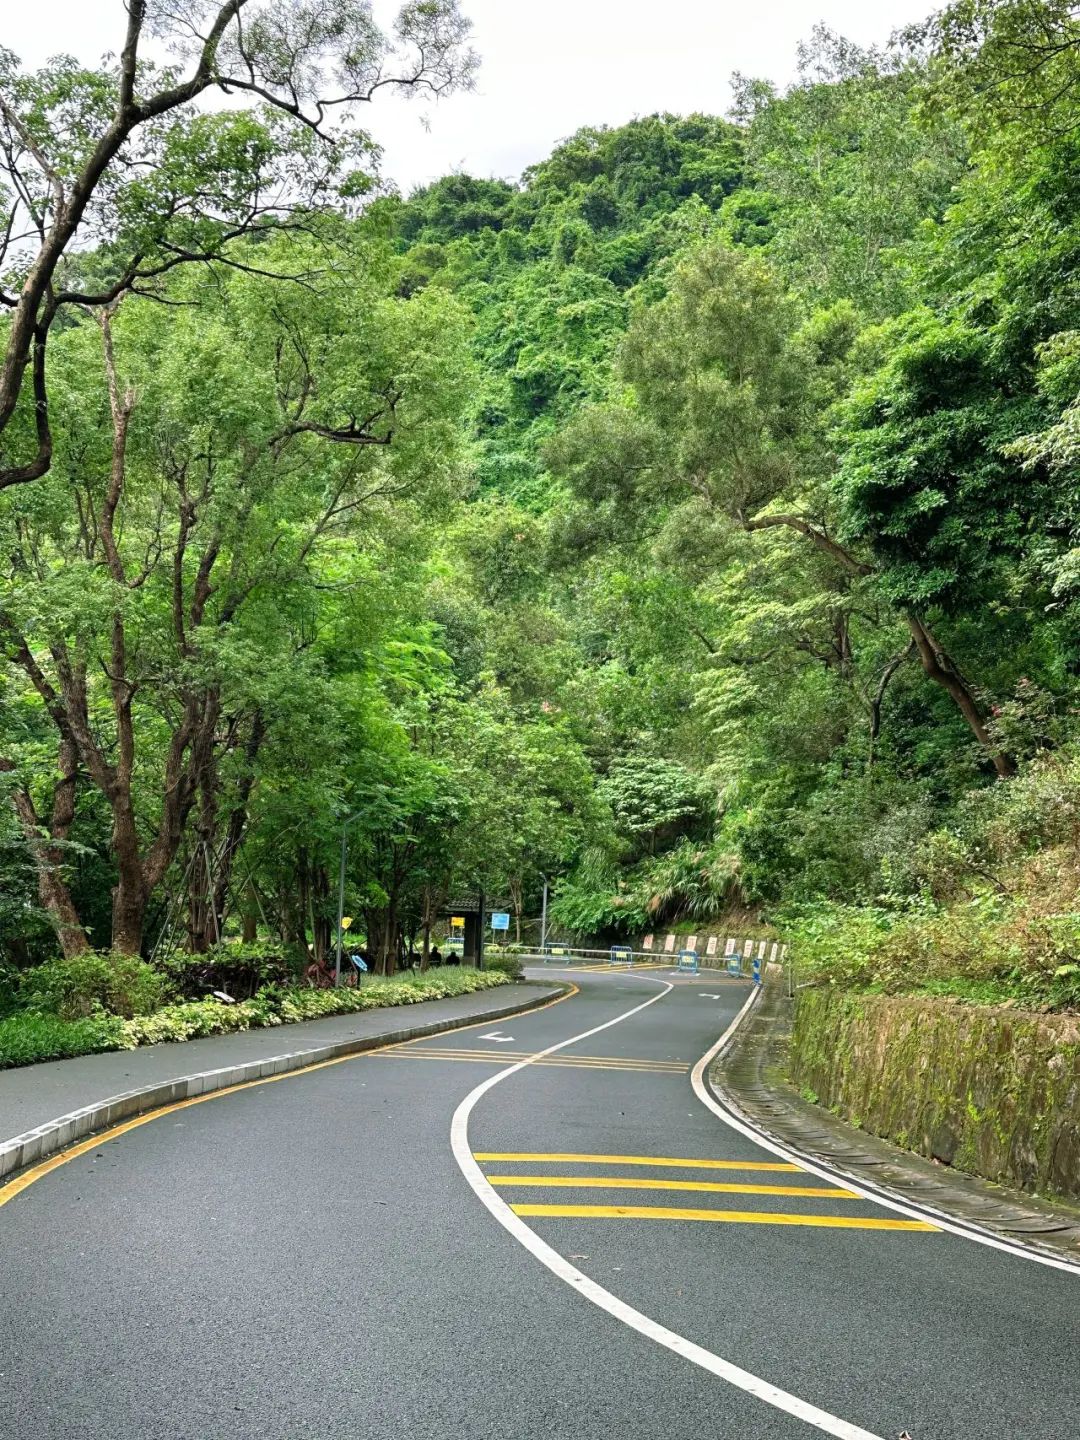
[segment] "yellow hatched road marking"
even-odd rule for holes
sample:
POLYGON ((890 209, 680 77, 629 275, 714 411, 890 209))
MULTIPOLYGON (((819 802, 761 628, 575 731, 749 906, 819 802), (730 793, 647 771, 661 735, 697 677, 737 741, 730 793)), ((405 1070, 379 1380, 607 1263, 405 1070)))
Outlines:
MULTIPOLYGON (((388 1045, 382 1052, 386 1057, 404 1053, 413 1056, 484 1056, 486 1061, 493 1057, 497 1060, 530 1060, 535 1056, 543 1056, 543 1050, 480 1050, 459 1045, 437 1045, 421 1044, 414 1039, 399 1045, 388 1045)), ((578 1056, 568 1049, 558 1056, 551 1056, 552 1060, 572 1060, 576 1064, 595 1064, 599 1066, 610 1066, 617 1063, 626 1066, 646 1066, 663 1070, 677 1070, 680 1075, 691 1067, 679 1060, 649 1060, 644 1056, 578 1056)))
POLYGON ((633 1177, 564 1176, 486 1175, 488 1183, 494 1186, 529 1186, 555 1188, 576 1188, 662 1190, 823 1198, 850 1200, 861 1198, 854 1192, 834 1187, 793 1186, 677 1180, 669 1178, 658 1179, 633 1177))
POLYGON ((686 1074, 689 1068, 687 1064, 675 1061, 656 1061, 635 1057, 609 1056, 577 1056, 570 1053, 544 1058, 542 1052, 422 1046, 414 1043, 386 1049, 380 1052, 386 1058, 421 1056, 425 1058, 479 1058, 498 1061, 537 1058, 537 1063, 566 1064, 604 1066, 615 1064, 633 1066, 668 1073, 686 1074))
POLYGON ((758 1224, 941 1233, 936 1226, 920 1221, 859 1217, 640 1206, 605 1206, 538 1204, 515 1204, 510 1207, 516 1215, 524 1217, 575 1218, 622 1218, 758 1224))
POLYGON ((702 1159, 569 1153, 505 1152, 474 1152, 474 1158, 479 1162, 542 1162, 584 1164, 608 1164, 612 1165, 787 1172, 800 1172, 802 1167, 792 1163, 774 1162, 761 1162, 721 1159, 702 1159))
POLYGON ((443 1050, 429 1052, 401 1050, 396 1052, 380 1052, 379 1058, 390 1060, 401 1059, 428 1061, 452 1061, 458 1063, 480 1063, 498 1066, 518 1060, 529 1061, 538 1066, 561 1068, 579 1068, 594 1071, 611 1070, 652 1075, 686 1075, 690 1067, 668 1068, 651 1066, 632 1061, 614 1060, 602 1063, 578 1061, 563 1058, 533 1059, 533 1055, 515 1056, 513 1052, 495 1052, 459 1053, 443 1050))

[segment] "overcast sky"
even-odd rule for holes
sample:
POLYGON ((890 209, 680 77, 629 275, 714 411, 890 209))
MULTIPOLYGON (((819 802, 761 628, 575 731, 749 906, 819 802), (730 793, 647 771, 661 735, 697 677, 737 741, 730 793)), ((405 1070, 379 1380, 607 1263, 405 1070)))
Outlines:
MULTIPOLYGON (((382 98, 369 110, 369 128, 385 148, 384 174, 405 190, 453 170, 512 178, 583 124, 617 124, 655 111, 724 113, 729 100, 728 77, 736 70, 784 83, 793 76, 796 43, 820 20, 861 44, 884 41, 893 29, 938 9, 935 0, 542 0, 464 0, 482 63, 475 92, 432 105, 382 98)), ((0 0, 0 43, 34 66, 60 50, 90 62, 121 45, 125 17, 123 0, 0 0)), ((376 14, 389 19, 398 7, 387 0, 376 0, 376 14)))

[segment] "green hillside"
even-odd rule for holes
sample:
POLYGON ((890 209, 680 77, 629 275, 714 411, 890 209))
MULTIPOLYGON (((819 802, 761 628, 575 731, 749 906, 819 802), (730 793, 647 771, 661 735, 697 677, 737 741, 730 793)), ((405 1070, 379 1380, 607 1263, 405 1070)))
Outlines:
MULTIPOLYGON (((341 823, 351 820, 346 907, 386 968, 465 891, 482 888, 528 919, 548 876, 559 931, 607 939, 738 912, 781 930, 825 977, 886 990, 928 989, 1063 1008, 1080 1003, 1080 631, 1080 222, 1080 33, 1067 5, 963 4, 879 53, 818 30, 788 91, 739 76, 729 117, 657 115, 579 131, 514 183, 454 174, 405 198, 373 189, 371 154, 360 154, 295 216, 229 229, 220 212, 192 219, 183 243, 205 263, 164 265, 111 308, 68 304, 49 340, 52 452, 46 474, 2 490, 0 817, 0 987, 57 949, 205 950, 230 933, 325 953, 332 940, 341 823)), ((110 288, 134 247, 175 255, 150 194, 118 200, 118 222, 64 262, 70 292, 110 288)), ((0 461, 14 470, 33 449, 37 411, 27 384, 0 441, 0 461)), ((29 120, 55 133, 67 111, 49 75, 23 91, 29 120)), ((238 121, 217 116, 222 132, 175 163, 214 170, 238 121)))

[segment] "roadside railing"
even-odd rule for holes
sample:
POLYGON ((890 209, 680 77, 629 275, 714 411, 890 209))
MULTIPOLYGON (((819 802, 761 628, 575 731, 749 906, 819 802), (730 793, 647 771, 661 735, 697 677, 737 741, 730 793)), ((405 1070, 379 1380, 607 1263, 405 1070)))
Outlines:
POLYGON ((785 963, 788 947, 780 942, 734 937, 708 937, 703 952, 691 944, 675 945, 680 938, 669 934, 661 947, 651 946, 640 948, 624 945, 596 948, 554 943, 531 947, 526 945, 486 946, 486 953, 493 955, 514 955, 520 962, 565 967, 625 968, 658 967, 696 975, 702 970, 722 971, 736 978, 751 978, 759 983, 766 963, 785 963))

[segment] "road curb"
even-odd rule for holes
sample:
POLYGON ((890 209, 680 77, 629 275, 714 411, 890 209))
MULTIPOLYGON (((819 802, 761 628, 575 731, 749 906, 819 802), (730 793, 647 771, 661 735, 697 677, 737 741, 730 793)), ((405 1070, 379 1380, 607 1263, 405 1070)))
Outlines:
POLYGON ((463 1028, 473 1024, 495 1022, 534 1009, 572 992, 572 986, 555 982, 559 996, 532 997, 491 1011, 401 1028, 397 1030, 304 1049, 193 1074, 124 1092, 89 1104, 0 1143, 0 1186, 26 1167, 39 1163, 87 1137, 134 1117, 188 1099, 387 1046, 463 1028))

